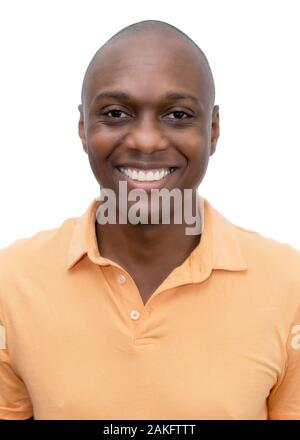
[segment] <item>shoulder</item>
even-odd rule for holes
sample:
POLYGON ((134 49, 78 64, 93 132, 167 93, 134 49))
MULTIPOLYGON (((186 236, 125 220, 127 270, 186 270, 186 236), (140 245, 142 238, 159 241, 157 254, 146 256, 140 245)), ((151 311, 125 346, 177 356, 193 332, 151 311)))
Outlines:
POLYGON ((249 268, 249 274, 261 284, 268 295, 269 286, 277 286, 280 293, 285 299, 289 299, 296 308, 300 305, 300 251, 291 245, 266 236, 256 231, 251 230, 232 224, 235 229, 242 252, 249 268))
POLYGON ((264 235, 256 231, 244 228, 238 225, 232 224, 233 228, 234 228, 243 251, 249 258, 255 258, 256 261, 260 261, 267 259, 267 262, 274 265, 279 265, 287 270, 288 264, 290 272, 295 270, 300 273, 300 251, 296 248, 288 244, 264 235))
POLYGON ((23 273, 33 273, 33 271, 38 270, 39 266, 52 263, 61 259, 65 253, 75 223, 77 219, 75 217, 66 219, 62 224, 55 228, 46 230, 42 230, 28 237, 18 239, 7 246, 0 249, 0 289, 4 279, 14 277, 18 274, 23 273))

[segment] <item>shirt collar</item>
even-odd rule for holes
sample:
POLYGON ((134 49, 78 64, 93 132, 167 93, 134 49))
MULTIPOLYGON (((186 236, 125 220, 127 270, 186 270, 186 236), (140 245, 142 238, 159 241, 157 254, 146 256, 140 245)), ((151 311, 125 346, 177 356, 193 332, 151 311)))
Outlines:
MULTIPOLYGON (((243 255, 235 226, 220 213, 209 203, 207 199, 199 195, 199 202, 201 211, 202 227, 201 241, 183 264, 175 269, 176 282, 178 282, 178 274, 184 275, 180 284, 187 282, 198 282, 208 277, 213 269, 220 269, 232 271, 244 270, 248 267, 243 255)), ((99 254, 95 227, 96 217, 96 210, 100 203, 100 197, 96 197, 90 204, 87 210, 83 213, 81 217, 77 218, 72 232, 67 257, 67 268, 70 269, 76 265, 86 254, 94 264, 109 266, 112 262, 99 254)))

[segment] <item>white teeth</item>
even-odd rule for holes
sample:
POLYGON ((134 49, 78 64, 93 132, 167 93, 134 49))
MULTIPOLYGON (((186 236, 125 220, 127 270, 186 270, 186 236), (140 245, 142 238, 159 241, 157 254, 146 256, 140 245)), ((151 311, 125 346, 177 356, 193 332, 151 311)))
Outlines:
POLYGON ((145 181, 146 179, 146 173, 142 171, 139 171, 137 180, 141 181, 145 181))
POLYGON ((151 181, 154 180, 154 175, 152 171, 151 171, 147 173, 146 178, 147 176, 147 181, 151 181))
POLYGON ((153 172, 153 171, 140 170, 127 168, 123 167, 120 167, 119 169, 121 173, 122 173, 128 177, 133 180, 142 181, 155 181, 160 180, 170 174, 170 170, 168 169, 164 169, 160 171, 158 170, 153 172))

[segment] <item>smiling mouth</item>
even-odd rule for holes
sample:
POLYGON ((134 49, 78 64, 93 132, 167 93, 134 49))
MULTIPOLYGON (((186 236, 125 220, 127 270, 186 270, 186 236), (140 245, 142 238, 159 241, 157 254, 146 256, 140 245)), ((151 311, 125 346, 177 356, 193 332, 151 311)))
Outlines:
POLYGON ((118 171, 122 174, 128 178, 133 181, 140 182, 157 182, 161 181, 174 172, 176 168, 174 167, 145 169, 129 167, 117 166, 118 171))

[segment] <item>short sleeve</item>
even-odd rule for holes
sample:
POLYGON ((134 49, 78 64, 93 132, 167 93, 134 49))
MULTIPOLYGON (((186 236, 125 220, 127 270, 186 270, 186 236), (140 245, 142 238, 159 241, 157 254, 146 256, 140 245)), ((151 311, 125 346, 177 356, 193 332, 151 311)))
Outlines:
POLYGON ((295 319, 290 327, 287 342, 287 358, 285 371, 283 376, 279 383, 272 390, 268 399, 268 419, 286 420, 290 419, 295 420, 300 420, 300 305, 299 307, 295 319))
POLYGON ((6 330, 0 318, 0 419, 9 420, 22 420, 30 418, 33 416, 33 411, 31 402, 25 384, 13 369, 10 361, 6 339, 6 330))

